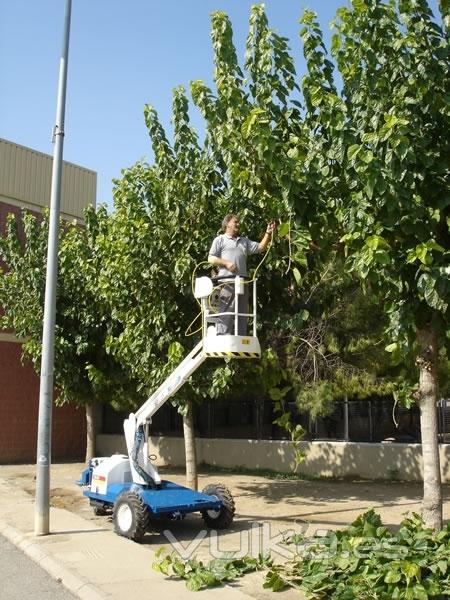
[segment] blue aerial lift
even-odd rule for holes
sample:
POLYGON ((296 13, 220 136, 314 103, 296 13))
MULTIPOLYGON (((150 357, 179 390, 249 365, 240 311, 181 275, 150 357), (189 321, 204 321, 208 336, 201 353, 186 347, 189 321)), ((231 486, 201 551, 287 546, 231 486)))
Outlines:
POLYGON ((162 480, 154 463, 155 457, 148 454, 149 427, 153 416, 180 388, 208 357, 240 358, 245 359, 260 357, 261 351, 256 332, 257 324, 256 279, 250 280, 238 276, 214 281, 208 277, 196 278, 194 294, 201 304, 202 330, 202 339, 136 413, 131 413, 123 423, 128 455, 93 458, 81 475, 79 485, 87 487, 83 494, 88 497, 96 514, 112 514, 116 533, 135 541, 140 542, 150 525, 151 519, 160 516, 178 519, 191 512, 200 512, 207 526, 216 529, 228 528, 233 522, 235 506, 231 492, 222 484, 208 485, 201 493, 166 480, 162 480), (234 312, 218 312, 214 299, 219 288, 225 285, 235 294, 234 312), (238 297, 244 294, 244 285, 252 286, 252 312, 238 313, 238 297), (234 323, 234 334, 217 335, 216 328, 217 319, 225 316, 234 323), (252 335, 239 335, 238 322, 241 316, 251 320, 252 335))

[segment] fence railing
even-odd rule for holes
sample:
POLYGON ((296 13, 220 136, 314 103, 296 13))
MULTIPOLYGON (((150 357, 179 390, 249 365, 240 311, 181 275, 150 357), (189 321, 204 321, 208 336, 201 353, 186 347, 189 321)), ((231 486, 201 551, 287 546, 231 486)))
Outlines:
MULTIPOLYGON (((333 414, 313 420, 307 415, 298 411, 295 403, 290 403, 285 407, 291 413, 292 421, 301 424, 306 431, 305 439, 314 440, 345 440, 359 442, 405 442, 416 443, 420 442, 420 412, 418 406, 408 409, 394 405, 393 400, 384 398, 368 400, 350 400, 346 402, 337 402, 333 414)), ((232 401, 223 402, 215 401, 207 402, 195 408, 194 418, 197 436, 208 438, 253 439, 289 439, 287 432, 273 423, 277 415, 273 412, 273 402, 258 400, 232 401)), ((173 406, 166 405, 154 416, 151 428, 152 435, 183 436, 182 418, 173 406)), ((439 442, 450 443, 450 399, 441 399, 438 404, 439 442)), ((103 422, 103 433, 121 434, 124 414, 113 411, 110 407, 105 407, 103 422)))

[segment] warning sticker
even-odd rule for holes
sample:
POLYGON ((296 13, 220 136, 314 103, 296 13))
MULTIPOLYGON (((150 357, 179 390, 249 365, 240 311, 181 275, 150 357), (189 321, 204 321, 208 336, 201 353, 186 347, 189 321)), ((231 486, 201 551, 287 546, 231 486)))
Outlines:
POLYGON ((105 495, 107 491, 107 483, 106 478, 105 476, 97 475, 93 475, 91 485, 91 492, 93 492, 99 494, 105 495))

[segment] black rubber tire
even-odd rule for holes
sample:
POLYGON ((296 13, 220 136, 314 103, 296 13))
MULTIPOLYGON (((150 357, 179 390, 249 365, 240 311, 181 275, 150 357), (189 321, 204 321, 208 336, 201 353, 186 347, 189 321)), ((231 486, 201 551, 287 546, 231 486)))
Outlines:
POLYGON ((225 485, 218 483, 220 484, 211 484, 205 487, 202 491, 202 493, 219 498, 222 502, 221 508, 217 511, 204 511, 201 513, 204 521, 207 526, 212 529, 225 529, 231 526, 234 518, 235 510, 235 504, 231 493, 225 485))
POLYGON ((141 542, 149 526, 150 515, 146 506, 138 494, 126 491, 119 495, 114 505, 113 515, 114 529, 117 534, 139 543, 141 542), (124 528, 123 518, 121 523, 120 515, 128 508, 129 509, 131 518, 129 524, 124 528))

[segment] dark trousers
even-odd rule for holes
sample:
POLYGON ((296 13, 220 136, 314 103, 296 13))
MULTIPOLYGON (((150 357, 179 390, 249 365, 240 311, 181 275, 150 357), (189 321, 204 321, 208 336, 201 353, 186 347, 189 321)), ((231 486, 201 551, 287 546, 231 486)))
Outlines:
MULTIPOLYGON (((234 336, 235 330, 235 319, 234 315, 235 307, 235 301, 234 284, 226 284, 221 287, 219 295, 219 312, 229 312, 234 314, 225 315, 218 317, 217 322, 216 331, 218 335, 230 334, 234 336)), ((237 296, 238 302, 238 312, 243 313, 248 313, 249 307, 249 294, 248 285, 244 285, 244 294, 237 296)), ((238 335, 247 335, 247 324, 248 318, 239 316, 238 319, 238 335)))

